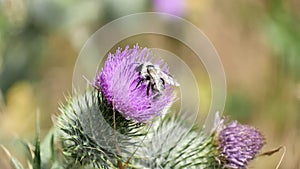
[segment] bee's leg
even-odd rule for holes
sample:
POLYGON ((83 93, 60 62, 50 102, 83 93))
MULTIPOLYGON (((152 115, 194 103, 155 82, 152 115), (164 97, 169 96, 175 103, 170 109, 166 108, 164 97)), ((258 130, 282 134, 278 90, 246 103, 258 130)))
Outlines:
MULTIPOLYGON (((149 96, 150 92, 150 88, 152 88, 152 86, 153 85, 149 82, 147 86, 147 96, 149 96)), ((152 90, 153 90, 154 89, 152 89, 152 90)))
POLYGON ((162 82, 163 87, 165 90, 165 80, 162 78, 160 78, 162 82))
POLYGON ((150 87, 152 91, 152 95, 156 95, 160 92, 159 91, 155 86, 157 85, 153 83, 150 83, 150 87))
POLYGON ((140 85, 146 80, 142 78, 138 81, 138 82, 135 88, 135 89, 139 87, 139 85, 140 85))
MULTIPOLYGON (((152 90, 154 94, 152 95, 154 95, 153 98, 156 99, 160 97, 162 95, 161 92, 157 87, 158 86, 154 86, 158 84, 152 84, 152 90)), ((163 85, 163 87, 164 87, 164 86, 163 85)))

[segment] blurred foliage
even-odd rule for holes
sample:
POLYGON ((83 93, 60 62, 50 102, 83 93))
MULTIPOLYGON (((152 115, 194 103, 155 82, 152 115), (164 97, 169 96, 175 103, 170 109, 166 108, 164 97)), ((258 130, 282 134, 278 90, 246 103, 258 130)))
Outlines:
MULTIPOLYGON (((266 136, 269 148, 273 148, 279 144, 287 145, 288 151, 280 168, 294 169, 300 167, 299 161, 300 155, 299 149, 300 133, 300 106, 300 18, 299 1, 295 0, 244 1, 232 0, 226 1, 210 0, 187 0, 184 7, 183 16, 201 29, 210 39, 219 53, 227 74, 228 93, 225 112, 230 118, 239 120, 259 127, 266 136)), ((63 100, 64 94, 71 91, 72 72, 77 55, 89 36, 103 25, 122 16, 138 12, 156 11, 155 1, 135 0, 125 2, 117 0, 84 1, 36 0, 1 0, 0 5, 0 88, 1 92, 0 101, 0 143, 7 145, 17 154, 21 154, 23 150, 12 140, 16 135, 24 137, 30 140, 34 137, 34 114, 38 108, 41 113, 41 138, 52 125, 50 116, 57 113, 58 103, 63 100)), ((256 161, 253 168, 274 168, 280 155, 256 161)), ((208 81, 204 82, 198 79, 200 84, 205 83, 201 98, 205 102, 201 109, 208 109, 210 97, 208 81)), ((191 54, 171 43, 153 41, 156 46, 167 46, 174 51, 180 50, 182 56, 191 54)), ((4 160, 0 160, 0 168, 9 168, 4 160)), ((199 65, 193 65, 193 69, 198 69, 199 65)))
POLYGON ((234 119, 242 123, 244 123, 248 121, 250 119, 254 108, 253 107, 253 103, 251 103, 251 99, 247 97, 248 96, 244 93, 238 92, 233 92, 228 95, 227 97, 225 107, 225 112, 231 112, 227 115, 229 115, 231 119, 234 119))
POLYGON ((299 49, 300 43, 300 14, 295 11, 290 10, 283 0, 277 0, 270 3, 270 15, 268 16, 265 29, 270 39, 275 56, 278 57, 278 61, 281 68, 286 74, 297 80, 300 80, 300 47, 299 49))

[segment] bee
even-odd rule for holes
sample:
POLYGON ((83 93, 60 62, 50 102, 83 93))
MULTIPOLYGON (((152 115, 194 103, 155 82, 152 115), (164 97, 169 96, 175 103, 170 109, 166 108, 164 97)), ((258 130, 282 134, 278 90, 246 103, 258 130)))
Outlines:
POLYGON ((175 86, 179 86, 179 84, 172 76, 165 72, 160 69, 158 65, 153 65, 153 64, 149 62, 146 62, 141 64, 135 68, 135 71, 137 71, 141 77, 136 86, 136 88, 140 86, 142 83, 146 81, 147 83, 147 93, 148 97, 150 93, 150 88, 154 94, 162 94, 165 88, 165 84, 169 84, 175 86))

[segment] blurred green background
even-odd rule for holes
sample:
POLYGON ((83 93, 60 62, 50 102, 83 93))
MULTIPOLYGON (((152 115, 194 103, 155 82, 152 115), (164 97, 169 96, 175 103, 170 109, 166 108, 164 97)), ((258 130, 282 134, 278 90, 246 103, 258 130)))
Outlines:
MULTIPOLYGON (((280 169, 300 169, 300 48, 300 0, 270 0, 266 1, 256 0, 228 0, 224 1, 216 0, 172 0, 156 0, 152 1, 140 0, 103 0, 73 1, 47 0, 43 1, 35 0, 1 0, 0 5, 0 144, 7 146, 18 158, 25 158, 22 154, 22 144, 17 140, 21 138, 32 141, 35 134, 35 117, 36 111, 41 112, 41 119, 42 135, 46 134, 48 129, 53 125, 52 120, 53 115, 58 114, 59 103, 64 102, 64 96, 72 91, 72 74, 76 59, 80 50, 88 38, 103 25, 122 16, 138 12, 161 11, 181 16, 194 24, 205 33, 214 45, 220 56, 225 69, 228 88, 225 115, 246 124, 253 125, 260 129, 266 138, 266 144, 262 151, 267 151, 282 145, 288 147, 280 169)), ((283 152, 282 151, 269 157, 259 157, 250 164, 250 168, 275 168, 283 152)), ((203 101, 201 109, 208 110, 210 97, 209 82, 207 78, 200 79, 198 84, 204 84, 201 97, 203 101)), ((178 51, 178 43, 166 43, 162 40, 158 40, 153 36, 144 39, 171 51, 178 51)), ((0 154, 0 168, 10 168, 7 158, 1 149, 0 154)), ((129 41, 135 44, 135 39, 143 42, 143 37, 134 37, 129 41)), ((181 49, 181 56, 190 54, 181 49)), ((198 65, 194 65, 195 70, 198 65)))

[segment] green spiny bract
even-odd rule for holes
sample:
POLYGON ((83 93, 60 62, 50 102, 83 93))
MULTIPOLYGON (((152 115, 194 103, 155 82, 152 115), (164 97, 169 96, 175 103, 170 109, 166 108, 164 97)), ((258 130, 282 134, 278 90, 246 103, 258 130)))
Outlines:
POLYGON ((184 121, 180 120, 182 118, 172 115, 167 115, 157 122, 154 123, 146 138, 141 147, 136 154, 141 158, 134 160, 144 168, 184 168, 207 169, 212 169, 221 168, 220 164, 216 158, 217 156, 217 148, 215 144, 215 135, 212 131, 212 134, 208 135, 201 131, 191 130, 185 126, 184 121))
POLYGON ((62 145, 64 154, 67 160, 68 167, 83 166, 91 166, 99 168, 112 168, 118 166, 118 162, 125 163, 128 157, 130 157, 133 152, 128 151, 138 146, 139 138, 145 135, 144 125, 139 125, 134 121, 125 119, 121 114, 114 110, 112 106, 106 101, 101 92, 95 90, 91 90, 82 95, 78 95, 68 99, 68 103, 60 109, 62 113, 58 118, 58 126, 61 131, 62 145))

